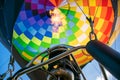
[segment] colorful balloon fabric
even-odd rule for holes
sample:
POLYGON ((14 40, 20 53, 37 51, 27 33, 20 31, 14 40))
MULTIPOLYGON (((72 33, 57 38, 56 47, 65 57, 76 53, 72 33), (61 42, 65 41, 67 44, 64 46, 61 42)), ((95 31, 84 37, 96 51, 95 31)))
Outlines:
MULTIPOLYGON (((99 40, 105 43, 109 40, 110 33, 112 29, 114 21, 114 12, 112 6, 111 0, 64 0, 25 0, 24 5, 23 5, 16 22, 14 27, 13 34, 13 41, 12 39, 13 44, 23 59, 30 61, 34 56, 48 48, 52 47, 59 44, 65 44, 73 46, 84 45, 86 45, 89 40, 89 34, 91 31, 90 25, 85 16, 86 15, 87 16, 92 18, 92 21, 94 18, 94 30, 97 36, 98 40, 99 40), (84 15, 81 9, 84 11, 85 15, 84 15)), ((73 54, 77 61, 79 65, 81 65, 85 64, 93 59, 88 53, 83 50, 79 50, 73 53, 73 54)), ((41 55, 35 62, 35 64, 39 63, 41 59, 44 55, 41 55)))

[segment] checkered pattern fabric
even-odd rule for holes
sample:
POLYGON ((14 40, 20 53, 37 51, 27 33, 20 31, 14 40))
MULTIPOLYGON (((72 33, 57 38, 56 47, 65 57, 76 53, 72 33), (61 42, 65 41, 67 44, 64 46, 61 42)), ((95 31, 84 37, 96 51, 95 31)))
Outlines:
MULTIPOLYGON (((74 1, 75 0, 68 0, 69 2, 66 0, 60 1, 58 6, 55 6, 51 1, 56 2, 53 0, 25 0, 25 2, 20 12, 14 27, 13 34, 13 44, 18 51, 21 56, 22 57, 26 60, 29 61, 36 55, 41 52, 49 48, 59 44, 67 44, 72 46, 85 45, 86 45, 89 40, 89 33, 91 30, 89 23, 86 19, 84 15, 74 1), (63 14, 65 18, 65 21, 62 22, 66 22, 65 24, 59 27, 57 32, 53 32, 52 28, 53 26, 51 23, 51 18, 49 14, 49 11, 54 9, 55 7, 60 8, 58 9, 62 12, 62 16, 63 14)), ((111 2, 109 1, 111 0, 76 0, 79 5, 88 17, 92 16, 91 17, 93 20, 94 18, 94 30, 97 36, 98 40, 99 40, 105 43, 108 41, 109 37, 112 27, 114 20, 114 14, 111 2), (89 5, 88 7, 88 2, 86 1, 89 1, 89 5), (98 7, 98 12, 97 10, 98 7), (96 12, 96 17, 95 15, 96 12)), ((90 55, 88 56, 87 57, 88 53, 84 50, 79 50, 73 53, 79 65, 81 65, 85 64, 93 59, 90 55), (84 52, 85 54, 82 53, 84 52)), ((42 55, 37 59, 35 63, 37 64, 41 59, 44 55, 42 55)))

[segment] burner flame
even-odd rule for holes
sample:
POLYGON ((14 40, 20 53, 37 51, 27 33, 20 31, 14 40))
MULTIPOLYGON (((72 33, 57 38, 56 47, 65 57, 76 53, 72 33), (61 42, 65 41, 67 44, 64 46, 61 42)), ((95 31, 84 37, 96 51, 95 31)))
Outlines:
POLYGON ((51 24, 54 26, 52 28, 53 32, 58 32, 59 27, 63 26, 64 23, 65 25, 66 20, 65 22, 65 17, 58 8, 54 8, 56 9, 50 11, 51 19, 51 24))

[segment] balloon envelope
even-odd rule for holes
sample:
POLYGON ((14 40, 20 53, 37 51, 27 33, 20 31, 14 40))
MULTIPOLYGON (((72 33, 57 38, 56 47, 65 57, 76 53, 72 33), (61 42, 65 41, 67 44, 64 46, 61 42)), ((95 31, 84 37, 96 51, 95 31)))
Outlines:
MULTIPOLYGON (((15 47, 21 56, 21 57, 27 61, 30 61, 34 56, 50 47, 52 47, 59 44, 65 44, 73 46, 84 45, 86 45, 89 40, 89 34, 91 31, 90 25, 86 18, 86 15, 89 19, 91 17, 94 22, 94 30, 97 36, 98 40, 99 40, 104 43, 106 43, 109 39, 111 31, 114 26, 113 27, 114 19, 114 12, 111 0, 87 0, 77 0, 78 1, 70 0, 25 0, 24 5, 23 5, 16 22, 13 31, 13 37, 12 42, 15 47), (82 8, 83 12, 81 10, 82 8), (83 13, 84 11, 85 15, 83 13)), ((85 64, 93 59, 85 50, 79 50, 73 53, 73 54, 77 61, 79 65, 81 65, 85 64)), ((41 58, 45 55, 41 55, 35 62, 36 64, 40 62, 41 58)))

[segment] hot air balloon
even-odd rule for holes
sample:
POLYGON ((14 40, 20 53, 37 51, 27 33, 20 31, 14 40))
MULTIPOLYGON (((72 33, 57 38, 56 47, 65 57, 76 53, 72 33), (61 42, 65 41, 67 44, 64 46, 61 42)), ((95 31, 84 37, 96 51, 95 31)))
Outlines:
MULTIPOLYGON (((4 16, 1 16, 0 20, 2 27, 0 27, 0 41, 10 50, 12 46, 12 53, 17 62, 23 67, 37 55, 42 52, 52 47, 59 45, 61 46, 68 45, 70 46, 70 48, 66 48, 69 50, 72 45, 72 48, 78 46, 87 45, 87 44, 90 40, 90 32, 94 32, 97 37, 97 39, 103 43, 107 44, 112 37, 113 32, 114 34, 116 19, 117 21, 117 12, 118 8, 117 4, 118 4, 117 0, 111 1, 113 0, 60 0, 32 0, 16 1, 12 0, 13 5, 8 2, 3 0, 4 1, 0 1, 5 4, 1 6, 1 14, 4 16), (8 7, 15 7, 15 9, 13 8, 10 10, 8 10, 8 7), (12 12, 9 15, 8 12, 12 12)), ((72 52, 72 54, 79 66, 79 67, 83 67, 89 62, 93 60, 93 58, 87 51, 83 49, 84 50, 78 50, 74 52, 72 52)), ((40 70, 37 70, 29 74, 30 78, 34 80, 39 79, 46 77, 45 72, 40 70)), ((45 62, 46 61, 50 59, 50 55, 46 57, 46 53, 45 53, 41 55, 32 63, 35 65, 39 64, 44 57, 45 62)), ((49 65, 45 67, 47 70, 49 65)), ((67 71, 71 73, 68 69, 67 71)), ((70 60, 72 59, 67 58, 70 60)))

